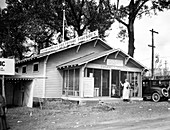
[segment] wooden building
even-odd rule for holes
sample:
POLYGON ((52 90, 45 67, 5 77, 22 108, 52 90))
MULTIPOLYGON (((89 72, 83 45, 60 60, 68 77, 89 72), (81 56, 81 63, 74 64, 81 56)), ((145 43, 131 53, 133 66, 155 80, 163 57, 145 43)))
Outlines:
MULTIPOLYGON (((43 49, 39 55, 16 62, 15 66, 17 75, 14 79, 20 82, 20 90, 23 94, 29 85, 31 86, 27 94, 32 95, 26 97, 41 98, 50 98, 73 97, 104 97, 102 96, 111 97, 122 97, 122 88, 120 85, 120 81, 124 81, 125 78, 128 78, 131 84, 134 88, 131 96, 142 97, 142 74, 145 69, 145 67, 128 55, 119 49, 114 49, 101 39, 97 37, 97 32, 93 32, 88 34, 65 42, 48 48, 43 49), (27 84, 23 84, 25 80, 27 84)), ((23 102, 27 99, 22 99, 23 102)), ((7 78, 11 81, 13 79, 7 78)))

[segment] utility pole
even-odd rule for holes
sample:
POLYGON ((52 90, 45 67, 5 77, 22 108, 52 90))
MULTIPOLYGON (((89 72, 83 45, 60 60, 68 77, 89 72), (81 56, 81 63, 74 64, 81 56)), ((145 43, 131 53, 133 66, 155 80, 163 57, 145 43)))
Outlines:
POLYGON ((154 47, 155 49, 154 42, 154 33, 158 34, 158 32, 157 32, 152 29, 153 30, 150 30, 152 34, 152 45, 147 45, 150 47, 152 47, 152 57, 151 70, 151 77, 154 78, 154 47))
POLYGON ((64 39, 65 35, 64 37, 65 25, 65 20, 66 22, 65 13, 65 0, 63 0, 62 4, 63 6, 63 30, 62 28, 63 33, 62 31, 63 35, 62 42, 64 42, 64 39))

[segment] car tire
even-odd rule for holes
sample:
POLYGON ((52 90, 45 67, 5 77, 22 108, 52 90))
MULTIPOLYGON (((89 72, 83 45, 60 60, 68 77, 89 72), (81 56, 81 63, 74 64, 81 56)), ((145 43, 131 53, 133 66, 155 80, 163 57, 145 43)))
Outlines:
POLYGON ((161 98, 159 93, 155 92, 152 94, 152 100, 155 102, 159 102, 161 98))

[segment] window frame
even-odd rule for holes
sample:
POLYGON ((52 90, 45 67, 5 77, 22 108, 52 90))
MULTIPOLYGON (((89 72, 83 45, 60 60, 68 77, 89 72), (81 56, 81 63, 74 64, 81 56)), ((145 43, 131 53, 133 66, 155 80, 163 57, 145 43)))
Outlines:
POLYGON ((19 73, 19 67, 15 67, 15 73, 19 73))
POLYGON ((22 74, 26 74, 27 72, 27 65, 23 65, 22 68, 22 74), (23 72, 23 70, 25 67, 25 72, 23 72))
POLYGON ((34 64, 33 62, 33 66, 32 70, 34 73, 39 72, 39 62, 35 62, 34 64), (37 70, 34 70, 34 66, 37 65, 38 65, 38 66, 37 70))

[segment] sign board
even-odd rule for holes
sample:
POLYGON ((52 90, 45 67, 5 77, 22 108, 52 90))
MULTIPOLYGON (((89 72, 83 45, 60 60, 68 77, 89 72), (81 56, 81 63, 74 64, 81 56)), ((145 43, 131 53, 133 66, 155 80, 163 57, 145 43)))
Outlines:
POLYGON ((85 97, 94 97, 94 78, 92 77, 84 77, 83 80, 84 96, 85 97))
POLYGON ((4 58, 0 58, 0 75, 15 75, 15 60, 13 59, 4 58))
POLYGON ((89 33, 85 35, 72 39, 65 42, 59 43, 61 44, 54 45, 50 47, 45 48, 40 50, 40 53, 43 53, 57 50, 63 48, 68 47, 68 46, 77 44, 81 42, 89 40, 94 37, 97 37, 98 35, 98 31, 94 31, 94 32, 89 33))
POLYGON ((119 60, 111 59, 107 59, 107 65, 122 66, 123 66, 123 60, 119 60))

